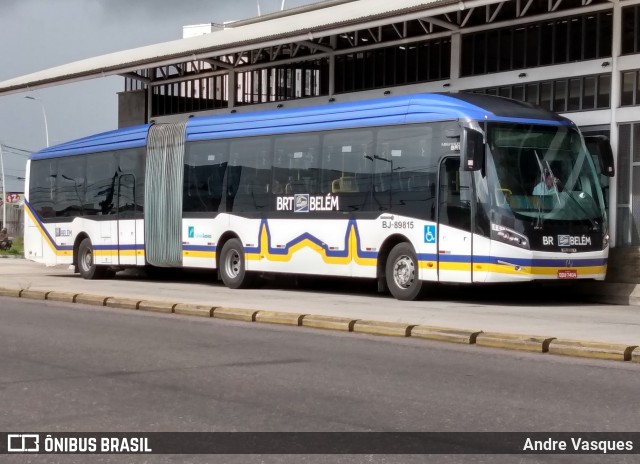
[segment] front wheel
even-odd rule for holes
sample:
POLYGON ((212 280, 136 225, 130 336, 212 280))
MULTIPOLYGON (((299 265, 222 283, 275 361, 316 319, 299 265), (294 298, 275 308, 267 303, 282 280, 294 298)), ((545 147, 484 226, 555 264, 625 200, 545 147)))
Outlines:
POLYGON ((246 288, 251 285, 252 281, 251 274, 246 272, 244 250, 241 241, 234 238, 226 242, 222 248, 219 265, 220 276, 225 286, 234 289, 246 288))
POLYGON ((110 276, 108 268, 103 266, 99 266, 95 264, 94 250, 91 242, 89 238, 84 238, 79 246, 77 259, 78 269, 81 276, 85 279, 93 280, 105 278, 110 276))
POLYGON ((404 242, 395 246, 391 251, 388 257, 385 270, 386 276, 386 282, 390 292, 396 298, 400 300, 414 300, 420 297, 424 290, 425 283, 419 279, 419 264, 415 252, 409 243, 404 242))

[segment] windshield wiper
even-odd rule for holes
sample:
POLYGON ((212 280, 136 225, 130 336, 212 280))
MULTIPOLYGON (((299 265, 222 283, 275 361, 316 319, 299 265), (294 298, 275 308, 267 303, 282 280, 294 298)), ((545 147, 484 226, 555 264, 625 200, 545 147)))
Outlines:
MULTIPOLYGON (((535 224, 534 229, 538 230, 542 230, 544 225, 544 220, 542 211, 543 209, 543 199, 544 193, 543 191, 538 194, 538 216, 535 224)), ((544 170, 539 156, 536 149, 534 150, 534 154, 536 158, 538 165, 540 173, 540 179, 543 186, 545 181, 544 176, 544 170)))
POLYGON ((598 221, 597 221, 590 217, 590 216, 586 209, 581 205, 579 201, 574 198, 571 193, 566 192, 566 196, 572 199, 573 201, 580 209, 584 214, 587 220, 591 223, 592 229, 592 230, 597 231, 601 230, 598 221))
MULTIPOLYGON (((590 215, 582 205, 573 197, 571 193, 565 191, 566 195, 563 196, 570 198, 580 209, 585 216, 590 222, 593 230, 595 231, 599 230, 599 224, 593 219, 589 217, 590 215)), ((554 190, 558 201, 558 205, 561 206, 557 182, 558 179, 555 176, 548 162, 545 159, 545 163, 548 171, 554 180, 554 190)))

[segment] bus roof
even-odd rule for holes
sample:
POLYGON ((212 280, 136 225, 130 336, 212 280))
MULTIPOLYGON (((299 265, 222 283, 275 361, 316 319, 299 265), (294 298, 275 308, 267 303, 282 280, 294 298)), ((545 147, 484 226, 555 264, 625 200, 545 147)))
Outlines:
POLYGON ((146 145, 147 133, 151 124, 147 124, 137 126, 129 127, 93 135, 47 148, 33 154, 30 159, 33 160, 57 157, 77 155, 95 152, 101 152, 128 148, 143 147, 146 145))
MULTIPOLYGON (((526 103, 499 97, 468 93, 454 94, 419 94, 343 103, 331 103, 327 105, 220 115, 211 115, 189 118, 185 134, 188 141, 277 134, 408 123, 449 120, 472 120, 554 125, 572 125, 569 120, 558 115, 526 103)), ((83 138, 45 149, 32 155, 32 160, 145 146, 149 124, 112 131, 83 138)))

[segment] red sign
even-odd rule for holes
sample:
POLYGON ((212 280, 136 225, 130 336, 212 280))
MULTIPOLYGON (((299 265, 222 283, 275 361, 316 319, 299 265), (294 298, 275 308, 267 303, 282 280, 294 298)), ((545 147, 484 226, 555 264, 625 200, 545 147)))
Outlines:
POLYGON ((6 195, 6 199, 7 203, 16 203, 20 202, 22 195, 20 194, 15 193, 11 193, 6 195))
POLYGON ((557 274, 558 279, 576 279, 578 278, 578 274, 577 270, 559 270, 557 274))

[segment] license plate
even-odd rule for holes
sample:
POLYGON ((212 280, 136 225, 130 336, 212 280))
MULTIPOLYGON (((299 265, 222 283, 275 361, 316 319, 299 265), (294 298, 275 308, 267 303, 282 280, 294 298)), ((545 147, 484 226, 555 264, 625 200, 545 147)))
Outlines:
POLYGON ((558 279, 576 279, 578 278, 578 274, 577 270, 559 270, 557 274, 558 279))

